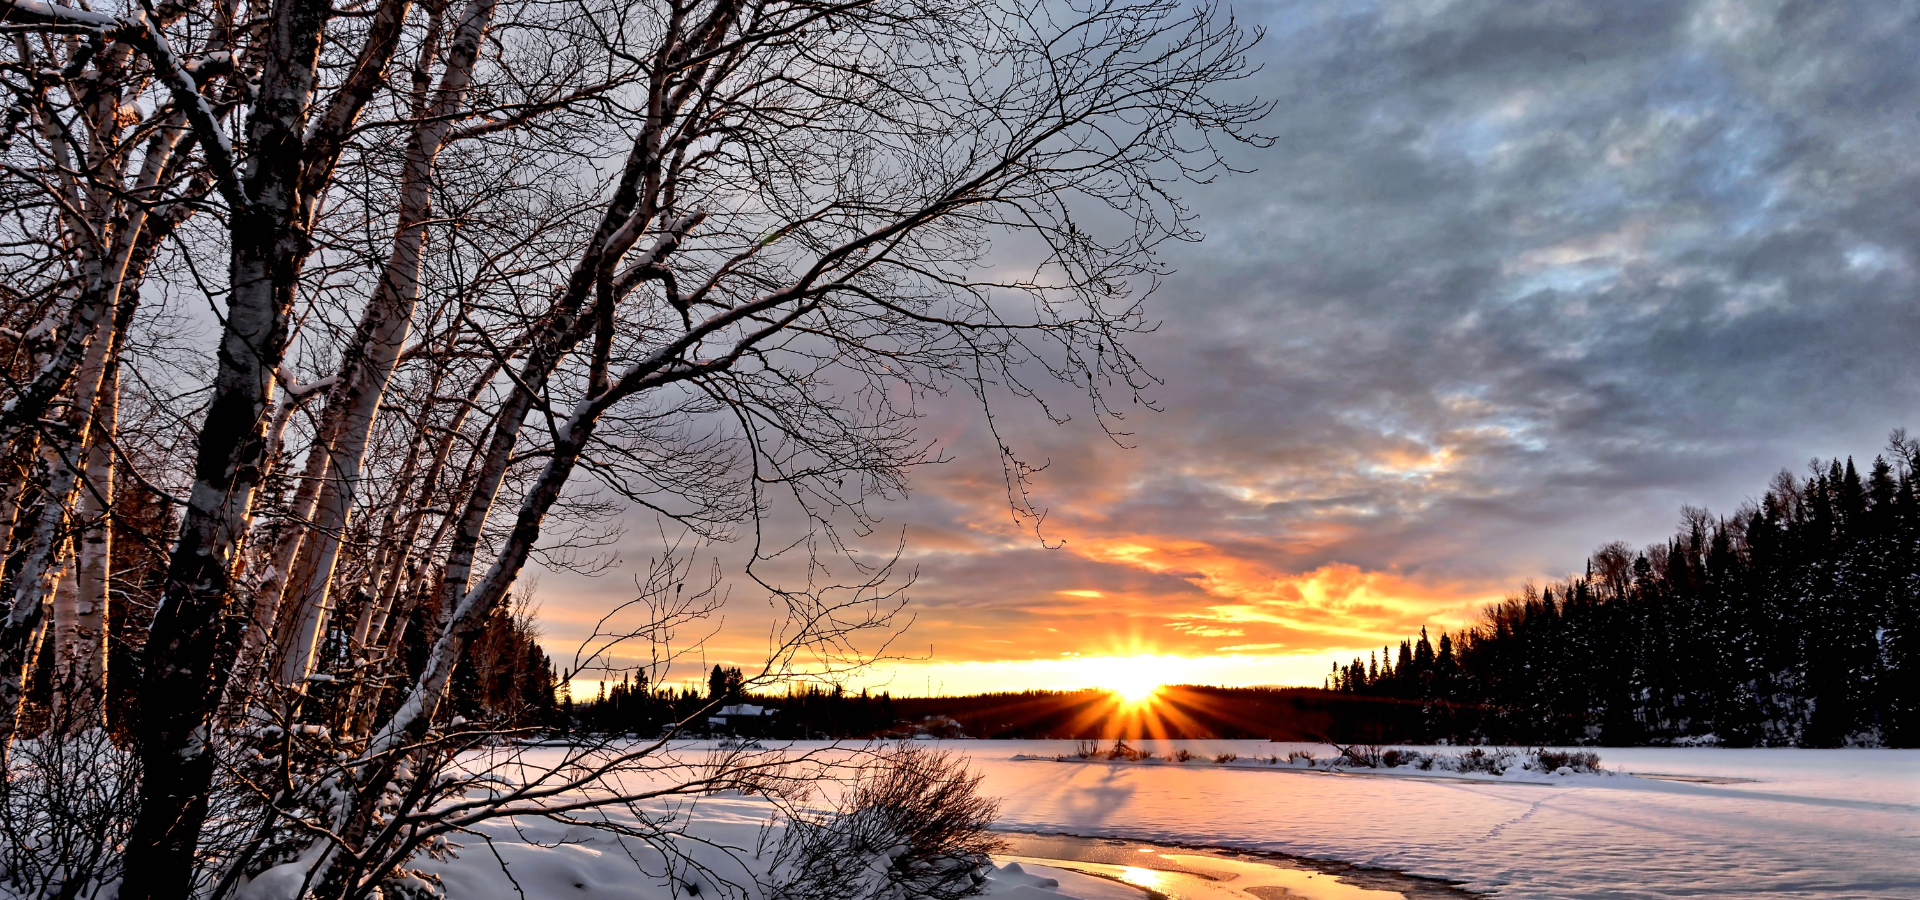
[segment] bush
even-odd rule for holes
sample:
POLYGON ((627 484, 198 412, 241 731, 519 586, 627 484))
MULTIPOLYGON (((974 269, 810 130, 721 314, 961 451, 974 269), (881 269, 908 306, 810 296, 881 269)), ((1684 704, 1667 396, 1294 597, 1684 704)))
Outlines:
POLYGON ((1195 754, 1185 748, 1180 748, 1171 755, 1172 760, 1179 763, 1186 763, 1196 758, 1195 754))
POLYGON ((1239 755, 1229 752, 1217 755, 1214 759, 1215 763, 1220 764, 1225 764, 1233 762, 1239 759, 1239 755))
POLYGON ((1289 752, 1285 761, 1291 764, 1301 760, 1305 761, 1309 767, 1313 767, 1315 763, 1315 756, 1311 751, 1296 750, 1289 752))
POLYGON ((1383 762, 1383 751, 1378 745, 1360 744, 1345 746, 1334 744, 1339 754, 1332 764, 1366 768, 1380 768, 1383 762))
POLYGON ((989 855, 1001 849, 1003 843, 988 830, 998 811, 998 802, 978 792, 982 775, 968 770, 964 756, 905 745, 880 757, 862 773, 835 811, 819 815, 796 814, 778 842, 765 893, 769 900, 871 900, 895 896, 949 900, 979 894, 984 886, 983 868, 989 855))
POLYGON ((1533 752, 1533 756, 1537 761, 1539 770, 1550 773, 1562 768, 1569 768, 1578 773, 1590 774, 1600 771, 1600 759, 1596 753, 1589 751, 1569 751, 1565 752, 1540 749, 1533 752))
POLYGON ((1503 775, 1516 759, 1517 754, 1511 748, 1497 748, 1491 753, 1481 747, 1474 747, 1459 755, 1456 771, 1465 772, 1485 772, 1495 775, 1503 775))

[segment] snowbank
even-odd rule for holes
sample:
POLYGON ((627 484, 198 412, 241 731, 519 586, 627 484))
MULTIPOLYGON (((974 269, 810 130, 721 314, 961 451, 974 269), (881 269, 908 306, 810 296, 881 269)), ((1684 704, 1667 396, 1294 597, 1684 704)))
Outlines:
POLYGON ((1592 783, 1592 779, 1612 779, 1620 774, 1600 767, 1598 755, 1588 750, 1561 751, 1474 747, 1460 750, 1393 747, 1350 747, 1321 752, 1297 749, 1285 753, 1243 756, 1231 750, 1208 757, 1181 746, 1163 755, 1121 742, 1104 746, 1094 742, 1077 742, 1074 752, 1047 756, 1017 753, 1009 758, 1014 761, 1120 765, 1207 767, 1326 774, 1429 778, 1540 784, 1592 783))

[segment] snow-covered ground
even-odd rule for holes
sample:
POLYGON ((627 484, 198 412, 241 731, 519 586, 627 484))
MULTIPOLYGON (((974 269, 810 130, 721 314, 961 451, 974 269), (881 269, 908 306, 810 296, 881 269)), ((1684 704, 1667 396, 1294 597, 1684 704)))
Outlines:
MULTIPOLYGON (((1074 749, 1072 742, 955 741, 943 745, 967 754, 986 776, 984 789, 1002 799, 1000 828, 1285 853, 1456 881, 1472 891, 1521 900, 1663 897, 1920 898, 1920 751, 1842 750, 1599 749, 1603 767, 1643 777, 1568 776, 1464 780, 1211 763, 1217 753, 1263 758, 1305 748, 1326 759, 1329 748, 1250 741, 1137 742, 1162 757, 1184 747, 1204 759, 1188 763, 1128 764, 1051 760, 1074 749)), ((657 900, 690 894, 636 873, 629 849, 584 829, 521 822, 521 829, 489 826, 493 847, 471 838, 457 860, 433 864, 456 900, 514 900, 523 895, 502 877, 501 861, 527 896, 657 900)), ((992 895, 1010 900, 1104 899, 1146 896, 1108 880, 1052 869, 1028 859, 993 873, 992 895)), ((723 796, 689 810, 703 838, 751 851, 770 810, 759 798, 723 796)), ((1279 897, 1310 888, 1248 888, 1245 897, 1279 897)), ((1322 876, 1323 896, 1361 896, 1322 876)), ((1177 899, 1182 891, 1170 882, 1156 890, 1177 899)), ((1263 884, 1251 876, 1216 887, 1263 884)))

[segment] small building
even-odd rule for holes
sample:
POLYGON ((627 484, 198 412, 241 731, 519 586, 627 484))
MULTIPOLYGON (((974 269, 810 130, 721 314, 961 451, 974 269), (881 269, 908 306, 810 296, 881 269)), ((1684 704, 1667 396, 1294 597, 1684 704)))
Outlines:
POLYGON ((765 737, 778 710, 750 704, 733 704, 721 707, 716 714, 707 718, 710 732, 716 735, 730 735, 740 737, 765 737))
POLYGON ((966 736, 960 723, 956 720, 944 715, 931 715, 923 717, 921 722, 912 727, 912 736, 918 739, 935 740, 962 738, 966 736))

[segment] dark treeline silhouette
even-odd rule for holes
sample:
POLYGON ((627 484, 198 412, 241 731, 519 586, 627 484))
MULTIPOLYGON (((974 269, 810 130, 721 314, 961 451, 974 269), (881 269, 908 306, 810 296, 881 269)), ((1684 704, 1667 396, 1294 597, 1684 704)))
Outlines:
POLYGON ((744 675, 739 668, 716 665, 710 673, 705 693, 693 687, 668 687, 650 684, 645 671, 625 674, 620 682, 603 683, 595 697, 572 708, 574 726, 591 733, 629 733, 653 736, 672 723, 686 721, 689 734, 718 733, 786 739, 833 738, 881 736, 898 730, 894 701, 887 693, 850 692, 839 686, 793 685, 782 695, 749 694, 743 691, 744 675), (756 714, 741 714, 725 715, 728 707, 755 708, 756 714), (725 722, 706 722, 697 715, 704 708, 725 722))
POLYGON ((1888 455, 1877 458, 1863 475, 1852 459, 1813 463, 1805 479, 1782 471, 1761 499, 1722 519, 1688 506, 1674 538, 1636 552, 1620 542, 1594 552, 1584 574, 1540 589, 1532 585, 1484 611, 1478 624, 1432 640, 1426 631, 1366 660, 1335 667, 1327 686, 1342 693, 1417 702, 1423 711, 1414 732, 1394 739, 1625 745, 1707 742, 1730 746, 1920 746, 1920 498, 1916 498, 1920 443, 1896 431, 1888 455))
POLYGON ((623 681, 601 684, 598 695, 575 705, 569 700, 570 715, 575 729, 596 733, 634 733, 650 737, 658 733, 669 723, 682 720, 707 705, 708 696, 691 688, 660 687, 651 684, 645 672, 624 676, 623 681))
POLYGON ((1175 685, 1163 687, 1147 702, 1130 703, 1105 690, 1035 691, 954 697, 898 698, 893 702, 907 724, 945 717, 955 723, 961 732, 971 737, 1015 739, 1161 739, 1254 738, 1284 741, 1383 741, 1416 732, 1423 718, 1422 704, 1394 698, 1362 696, 1314 688, 1175 685))
MULTIPOLYGON (((1230 688, 1182 685, 1163 688, 1149 703, 1131 704, 1104 690, 1010 692, 963 696, 905 697, 811 686, 782 695, 722 696, 722 704, 749 703, 771 711, 767 716, 729 719, 724 725, 689 722, 690 733, 793 739, 808 739, 928 736, 1001 739, 1150 738, 1258 738, 1290 741, 1383 740, 1382 735, 1411 735, 1421 726, 1425 705, 1401 699, 1359 696, 1315 688, 1230 688)), ((691 688, 648 687, 644 678, 626 677, 576 707, 574 718, 581 731, 656 735, 668 722, 688 716, 713 703, 714 692, 691 688)))

